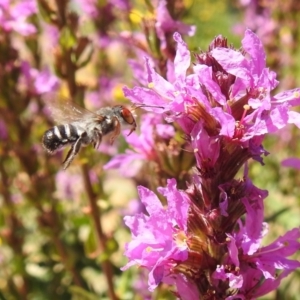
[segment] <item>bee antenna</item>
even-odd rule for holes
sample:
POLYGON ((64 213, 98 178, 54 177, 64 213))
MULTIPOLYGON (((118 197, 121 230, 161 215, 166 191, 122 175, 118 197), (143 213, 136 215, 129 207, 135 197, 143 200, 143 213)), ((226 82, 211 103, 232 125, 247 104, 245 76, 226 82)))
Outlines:
POLYGON ((164 109, 164 107, 160 106, 149 105, 145 105, 141 104, 143 105, 133 105, 133 111, 139 108, 148 107, 159 108, 164 109))

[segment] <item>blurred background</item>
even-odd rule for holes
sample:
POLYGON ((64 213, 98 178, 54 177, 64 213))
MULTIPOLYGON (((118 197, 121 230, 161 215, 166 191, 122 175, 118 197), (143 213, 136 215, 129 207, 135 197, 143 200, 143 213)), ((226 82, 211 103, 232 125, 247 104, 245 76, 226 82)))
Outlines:
MULTIPOLYGON (((148 141, 141 135, 139 147, 122 134, 112 145, 105 139, 98 150, 86 146, 66 171, 60 166, 68 150, 49 156, 40 145, 43 133, 55 124, 46 107, 47 101, 68 99, 93 111, 105 106, 120 104, 131 106, 122 93, 123 86, 143 85, 143 56, 147 55, 152 58, 157 68, 163 76, 168 60, 174 58, 173 31, 180 30, 192 53, 205 51, 214 37, 221 34, 236 48, 240 47, 245 28, 250 28, 260 37, 265 48, 268 66, 277 73, 279 84, 276 92, 300 86, 300 2, 296 0, 228 1, 185 0, 167 1, 163 12, 160 1, 82 0, 28 0, 22 1, 0 0, 0 251, 0 299, 28 299, 33 300, 64 299, 176 299, 164 284, 153 293, 147 291, 147 274, 141 269, 134 268, 123 272, 119 269, 126 264, 126 259, 123 255, 125 243, 130 240, 130 233, 123 223, 123 217, 143 210, 137 198, 136 187, 139 183, 154 189, 165 182, 153 177, 158 161, 148 159, 140 150, 148 141), (129 152, 138 154, 122 170, 122 159, 112 168, 102 168, 112 159, 129 152), (168 28, 163 22, 169 18, 175 22, 168 28), (191 25, 197 26, 193 35, 191 25)), ((253 161, 250 166, 250 177, 258 187, 270 191, 266 203, 266 220, 271 228, 267 238, 269 242, 293 227, 299 226, 300 204, 300 175, 298 166, 284 167, 282 161, 300 154, 300 132, 293 125, 266 139, 264 147, 271 154, 264 159, 265 167, 253 161)), ((280 289, 262 299, 300 299, 300 271, 285 279, 280 289)), ((162 178, 176 176, 176 165, 162 168, 162 178)), ((143 122, 142 110, 137 110, 137 133, 143 122)), ((171 153, 170 162, 176 162, 179 153, 171 153)), ((193 161, 187 154, 186 161, 193 161)))

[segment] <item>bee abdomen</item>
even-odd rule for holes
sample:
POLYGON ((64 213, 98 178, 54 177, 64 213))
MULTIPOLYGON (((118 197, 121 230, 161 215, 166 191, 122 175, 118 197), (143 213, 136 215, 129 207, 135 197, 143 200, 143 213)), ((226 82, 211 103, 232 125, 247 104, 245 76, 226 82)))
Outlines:
POLYGON ((74 125, 70 124, 63 124, 65 125, 61 125, 55 126, 45 132, 42 139, 42 143, 45 149, 50 153, 54 153, 61 148, 68 144, 73 143, 79 138, 79 135, 77 129, 74 125))

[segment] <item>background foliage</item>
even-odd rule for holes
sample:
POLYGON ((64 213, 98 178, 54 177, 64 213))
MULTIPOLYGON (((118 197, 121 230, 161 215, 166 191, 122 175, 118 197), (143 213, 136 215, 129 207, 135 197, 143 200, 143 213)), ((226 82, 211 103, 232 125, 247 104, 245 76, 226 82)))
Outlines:
MULTIPOLYGON (((122 93, 122 86, 134 84, 133 77, 127 60, 138 56, 132 46, 132 41, 124 32, 148 34, 150 51, 159 57, 152 32, 148 30, 154 14, 149 1, 131 1, 129 10, 116 6, 110 10, 106 10, 109 1, 97 1, 99 10, 89 14, 87 10, 83 10, 81 1, 38 1, 34 2, 37 9, 25 19, 25 11, 13 12, 17 1, 0 1, 2 10, 16 22, 10 28, 2 19, 0 33, 0 197, 0 299, 149 299, 174 299, 173 294, 163 285, 151 296, 147 291, 147 276, 140 270, 119 271, 127 260, 123 257, 124 245, 131 238, 122 221, 123 216, 136 212, 140 208, 136 198, 136 184, 142 183, 142 178, 127 179, 120 175, 118 171, 103 171, 102 166, 113 156, 129 147, 121 135, 113 147, 104 141, 99 153, 90 147, 83 150, 66 172, 60 169, 65 152, 50 157, 43 150, 40 142, 44 131, 53 126, 51 118, 45 109, 45 102, 41 96, 45 92, 55 92, 54 97, 68 97, 90 109, 118 103, 127 103, 122 93), (35 30, 27 28, 22 24, 31 24, 35 30)), ((299 8, 296 1, 285 1, 286 5, 269 6, 266 0, 254 12, 260 17, 264 9, 268 9, 268 18, 272 20, 272 26, 266 34, 254 19, 249 23, 248 15, 252 5, 229 1, 176 1, 180 9, 176 17, 189 24, 195 24, 197 28, 196 35, 186 38, 191 50, 196 52, 207 48, 214 36, 221 34, 227 37, 230 42, 239 48, 241 29, 252 26, 265 44, 270 67, 276 71, 281 81, 280 89, 300 86, 299 65, 299 8)), ((266 215, 271 227, 269 236, 272 240, 286 230, 299 225, 299 194, 300 178, 298 169, 281 167, 281 161, 287 157, 299 156, 299 131, 292 127, 268 139, 265 148, 272 154, 266 157, 264 168, 255 163, 251 167, 251 176, 258 187, 269 190, 266 215)), ((285 280, 280 290, 264 299, 299 299, 300 277, 299 271, 285 280)))

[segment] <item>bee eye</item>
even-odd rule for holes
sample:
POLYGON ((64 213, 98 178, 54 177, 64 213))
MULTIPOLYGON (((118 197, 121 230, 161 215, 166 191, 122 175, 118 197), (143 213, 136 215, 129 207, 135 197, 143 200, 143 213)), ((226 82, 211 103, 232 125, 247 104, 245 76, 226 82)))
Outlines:
POLYGON ((130 124, 131 125, 135 123, 135 120, 130 110, 126 108, 123 107, 121 111, 121 115, 126 123, 130 124))

